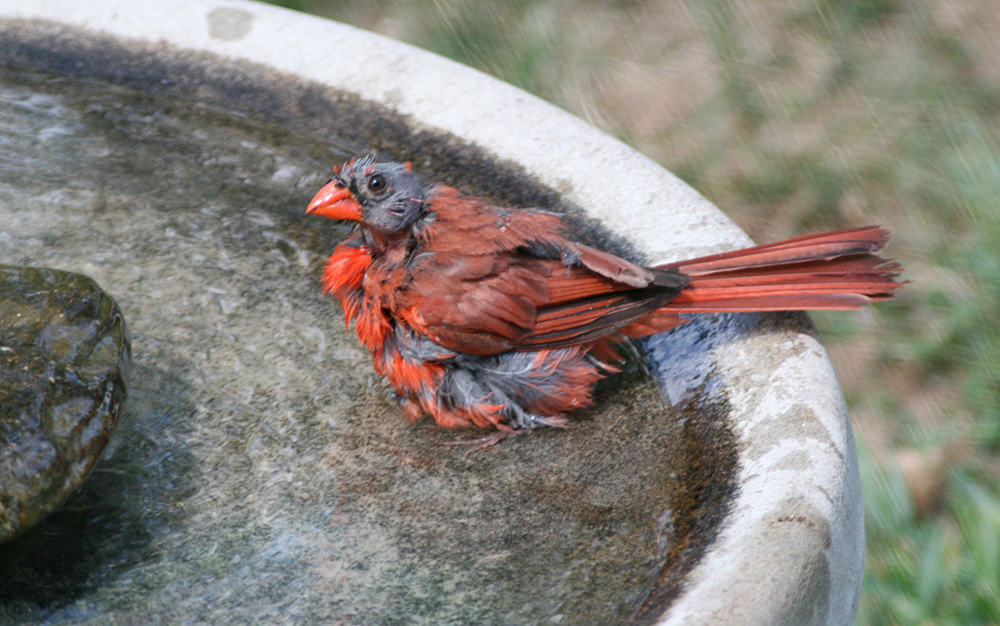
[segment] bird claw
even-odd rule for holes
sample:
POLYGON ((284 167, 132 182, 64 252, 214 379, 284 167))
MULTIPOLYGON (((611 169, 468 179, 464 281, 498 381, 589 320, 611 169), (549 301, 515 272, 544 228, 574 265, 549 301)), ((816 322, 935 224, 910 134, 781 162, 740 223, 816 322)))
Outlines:
POLYGON ((437 445, 456 446, 469 446, 464 456, 474 453, 492 449, 499 443, 504 440, 529 432, 528 430, 497 430, 481 437, 443 442, 437 445))

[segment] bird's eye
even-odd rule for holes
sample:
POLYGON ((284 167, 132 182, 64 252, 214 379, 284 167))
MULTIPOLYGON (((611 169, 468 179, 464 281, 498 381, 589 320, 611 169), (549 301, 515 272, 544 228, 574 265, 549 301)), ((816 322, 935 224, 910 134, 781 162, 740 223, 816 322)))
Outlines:
POLYGON ((375 174, 369 178, 367 185, 368 190, 372 192, 380 192, 385 188, 386 184, 385 178, 380 174, 375 174))

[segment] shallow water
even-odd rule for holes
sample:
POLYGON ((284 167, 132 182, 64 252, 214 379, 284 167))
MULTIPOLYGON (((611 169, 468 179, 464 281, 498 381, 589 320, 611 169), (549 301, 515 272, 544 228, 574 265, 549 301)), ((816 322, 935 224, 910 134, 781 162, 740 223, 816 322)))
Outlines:
POLYGON ((0 262, 69 269, 89 275, 116 298, 130 326, 134 348, 130 406, 102 461, 84 487, 59 511, 26 536, 0 547, 0 617, 51 621, 173 619, 238 622, 277 618, 304 621, 513 623, 517 622, 610 623, 635 615, 655 584, 670 578, 664 567, 688 568, 717 521, 698 506, 724 495, 725 484, 701 447, 717 411, 674 413, 651 380, 635 371, 599 386, 599 403, 565 431, 543 431, 502 444, 497 451, 471 455, 439 444, 457 437, 429 423, 409 424, 355 339, 344 328, 339 308, 317 285, 322 261, 347 229, 303 214, 306 202, 327 177, 331 149, 263 122, 104 84, 6 72, 0 76, 0 262), (717 493, 702 488, 713 479, 717 493))

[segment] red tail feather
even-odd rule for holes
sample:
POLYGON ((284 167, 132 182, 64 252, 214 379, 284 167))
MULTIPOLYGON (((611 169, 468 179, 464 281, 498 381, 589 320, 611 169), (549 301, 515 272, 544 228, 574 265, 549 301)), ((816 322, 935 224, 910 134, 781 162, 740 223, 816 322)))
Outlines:
POLYGON ((661 269, 674 269, 689 275, 693 281, 671 302, 653 315, 716 312, 737 312, 857 308, 870 301, 888 299, 901 284, 896 279, 902 267, 875 254, 887 241, 888 233, 879 226, 858 228, 796 237, 781 242, 664 265, 661 269))

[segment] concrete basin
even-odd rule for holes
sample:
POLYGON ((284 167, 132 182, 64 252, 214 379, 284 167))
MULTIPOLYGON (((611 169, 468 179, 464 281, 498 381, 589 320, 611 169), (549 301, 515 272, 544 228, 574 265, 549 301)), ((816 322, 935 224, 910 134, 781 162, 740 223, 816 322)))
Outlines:
POLYGON ((567 432, 543 432, 503 446, 499 454, 465 456, 436 444, 452 435, 430 425, 406 423, 343 326, 336 305, 318 292, 317 269, 344 230, 299 214, 334 162, 368 149, 412 161, 421 173, 511 205, 546 207, 575 214, 582 235, 649 262, 663 262, 748 245, 748 237, 711 203, 660 166, 580 120, 504 83, 424 51, 344 25, 250 2, 0 1, 0 71, 8 104, 39 124, 21 143, 53 159, 32 168, 11 166, 0 187, 0 263, 43 265, 87 273, 115 296, 132 328, 135 382, 128 416, 90 480, 59 514, 0 550, 0 617, 55 621, 148 619, 213 621, 498 622, 715 624, 722 623, 848 623, 856 612, 863 572, 864 530, 856 455, 845 405, 827 353, 803 315, 710 316, 645 343, 650 383, 640 368, 599 388, 600 403, 567 432), (629 181, 612 195, 604 188, 609 179, 629 181))

